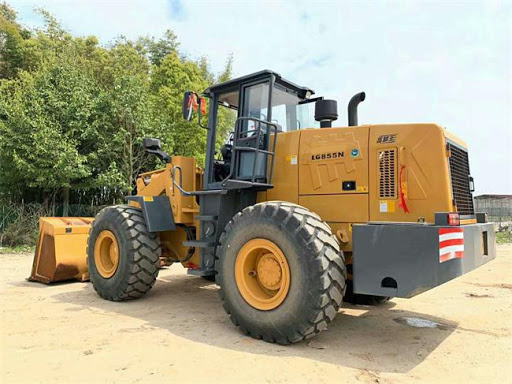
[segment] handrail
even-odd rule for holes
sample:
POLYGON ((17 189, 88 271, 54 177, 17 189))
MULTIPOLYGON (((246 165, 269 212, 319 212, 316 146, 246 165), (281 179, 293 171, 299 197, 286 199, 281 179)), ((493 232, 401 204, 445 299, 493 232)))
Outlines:
POLYGON ((228 191, 218 190, 195 191, 188 191, 184 190, 182 186, 183 182, 182 177, 183 179, 183 172, 181 167, 177 165, 172 165, 171 175, 173 182, 173 187, 175 186, 179 190, 182 195, 187 196, 209 195, 218 194, 224 194, 228 191), (179 170, 179 185, 176 181, 176 169, 179 170))
POLYGON ((235 124, 239 121, 250 120, 269 125, 274 126, 277 130, 278 125, 276 123, 268 122, 268 121, 256 118, 244 116, 243 116, 236 118, 235 124))
MULTIPOLYGON (((276 143, 276 139, 274 139, 273 151, 270 151, 259 148, 262 130, 261 125, 265 124, 266 128, 265 133, 269 135, 273 132, 278 133, 278 124, 257 118, 245 116, 241 116, 236 119, 235 124, 235 130, 233 146, 234 155, 233 158, 233 163, 234 165, 238 160, 235 152, 247 151, 252 147, 247 147, 247 149, 242 149, 236 144, 241 141, 252 140, 256 139, 258 147, 254 148, 250 151, 255 152, 251 182, 255 183, 255 177, 257 161, 257 154, 262 153, 268 156, 272 156, 272 161, 270 174, 268 182, 270 183, 272 179, 276 143), (241 132, 241 121, 253 121, 257 124, 257 128, 241 132), (253 136, 240 137, 242 133, 247 135, 250 133, 257 133, 253 136)), ((235 167, 232 166, 228 175, 221 181, 221 185, 225 186, 227 181, 232 178, 235 167)))

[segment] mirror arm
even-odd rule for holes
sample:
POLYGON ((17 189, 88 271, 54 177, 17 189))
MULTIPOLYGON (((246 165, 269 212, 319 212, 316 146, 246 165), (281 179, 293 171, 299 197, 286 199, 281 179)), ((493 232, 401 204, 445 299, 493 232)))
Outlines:
POLYGON ((201 99, 202 98, 198 97, 199 102, 198 111, 198 123, 201 128, 208 130, 210 128, 207 126, 203 126, 201 123, 201 118, 202 114, 201 109, 201 99))
POLYGON ((160 150, 145 149, 147 153, 156 155, 157 157, 167 163, 170 163, 171 161, 171 156, 165 152, 160 150))

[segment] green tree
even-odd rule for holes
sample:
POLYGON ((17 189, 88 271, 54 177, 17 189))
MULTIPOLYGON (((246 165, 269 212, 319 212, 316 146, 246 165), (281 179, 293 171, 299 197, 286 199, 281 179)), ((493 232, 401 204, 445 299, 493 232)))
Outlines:
POLYGON ((155 95, 155 107, 162 112, 163 129, 161 138, 173 144, 171 148, 168 143, 166 147, 173 154, 196 157, 199 166, 204 164, 206 137, 206 131, 197 125, 197 121, 187 122, 182 118, 182 102, 184 91, 190 90, 200 92, 208 87, 208 81, 204 77, 201 69, 196 62, 180 58, 177 52, 171 52, 162 60, 161 65, 153 68, 152 83, 152 88, 155 95))
MULTIPOLYGON (((69 201, 69 190, 80 185, 87 185, 87 179, 91 174, 91 167, 87 164, 88 156, 87 147, 82 140, 96 120, 95 108, 98 97, 98 90, 87 64, 72 44, 73 38, 64 31, 60 27, 50 15, 42 12, 47 23, 46 30, 38 32, 37 37, 31 40, 31 57, 41 59, 35 60, 32 68, 17 67, 17 73, 15 77, 3 80, 0 84, 0 113, 2 120, 0 127, 0 179, 0 189, 12 197, 20 194, 23 199, 31 188, 45 192, 60 191, 62 195, 66 214, 69 201)), ((14 68, 12 58, 18 56, 10 55, 7 68, 14 68)))
POLYGON ((59 89, 64 83, 71 84, 83 81, 83 77, 75 71, 68 71, 62 67, 58 69, 48 68, 34 75, 24 71, 14 80, 2 83, 0 89, 1 95, 9 97, 8 102, 2 97, 0 112, 4 119, 0 125, 0 187, 14 196, 27 188, 41 188, 47 191, 63 188, 65 197, 68 190, 76 182, 88 176, 90 172, 86 163, 86 156, 80 154, 76 126, 81 123, 80 118, 88 114, 87 97, 74 90, 72 99, 66 99, 59 89))
POLYGON ((103 114, 100 124, 97 129, 97 143, 94 160, 96 166, 100 171, 96 182, 97 186, 113 188, 121 194, 129 193, 134 183, 134 179, 141 169, 145 167, 149 161, 144 154, 141 144, 143 138, 149 136, 158 136, 161 129, 161 124, 158 112, 153 107, 153 96, 150 91, 150 64, 145 56, 141 55, 136 46, 131 42, 121 38, 110 51, 108 62, 103 67, 103 114))
POLYGON ((138 46, 142 48, 142 52, 146 54, 152 64, 157 66, 161 64, 162 60, 168 55, 173 52, 178 52, 179 44, 176 36, 172 30, 167 30, 162 38, 157 40, 152 37, 146 37, 138 39, 138 46))
POLYGON ((17 21, 17 15, 15 10, 5 3, 1 3, 0 8, 0 79, 5 78, 12 78, 22 69, 29 69, 33 68, 36 60, 36 56, 32 50, 34 43, 31 32, 27 29, 23 28, 17 21))
MULTIPOLYGON (((170 153, 196 157, 199 165, 204 164, 206 131, 198 126, 197 121, 187 122, 181 118, 182 93, 187 90, 201 92, 215 81, 226 81, 231 77, 232 57, 228 59, 224 70, 217 78, 213 74, 205 57, 193 61, 182 54, 176 35, 170 29, 159 39, 144 37, 133 41, 120 37, 109 47, 102 47, 95 36, 75 37, 65 31, 54 17, 44 10, 38 10, 45 23, 42 29, 29 29, 19 23, 14 9, 3 2, 0 6, 0 196, 10 201, 44 201, 55 195, 60 196, 67 207, 68 201, 98 204, 111 203, 130 193, 136 176, 142 171, 155 169, 162 162, 145 154, 141 145, 143 137, 156 137, 162 139, 164 149, 170 153)), ((219 116, 219 146, 234 126, 234 116, 228 111, 222 111, 219 116)))

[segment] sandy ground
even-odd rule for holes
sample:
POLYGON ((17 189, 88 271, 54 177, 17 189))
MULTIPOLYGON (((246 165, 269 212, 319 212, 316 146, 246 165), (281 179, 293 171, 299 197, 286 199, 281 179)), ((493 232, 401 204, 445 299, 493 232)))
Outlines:
POLYGON ((231 382, 386 383, 446 382, 451 383, 512 383, 512 245, 498 247, 498 259, 469 274, 409 300, 395 299, 380 307, 344 306, 328 330, 311 341, 289 346, 272 345, 243 336, 231 323, 219 303, 215 285, 196 277, 187 276, 179 266, 161 271, 157 284, 145 298, 133 302, 113 303, 99 299, 89 283, 71 283, 48 286, 25 281, 31 266, 31 255, 0 255, 0 304, 1 318, 0 383, 29 382, 125 382, 136 383, 163 382, 172 383, 213 381, 219 383, 231 382), (418 328, 407 324, 406 318, 430 319, 442 325, 435 328, 418 328))

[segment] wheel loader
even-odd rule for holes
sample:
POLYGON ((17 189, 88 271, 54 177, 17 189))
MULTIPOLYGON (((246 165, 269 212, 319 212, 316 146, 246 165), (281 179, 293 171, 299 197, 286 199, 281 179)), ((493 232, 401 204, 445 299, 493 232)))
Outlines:
POLYGON ((169 155, 162 150, 158 139, 144 139, 143 144, 148 153, 163 160, 165 168, 140 174, 136 181, 137 195, 127 197, 126 204, 104 208, 94 219, 80 218, 41 219, 41 233, 31 279, 48 282, 67 278, 90 279, 97 293, 106 300, 119 301, 137 298, 147 293, 154 284, 162 263, 181 263, 190 274, 213 280, 219 285, 220 300, 233 323, 245 333, 257 339, 284 344, 294 343, 314 336, 326 328, 335 317, 344 300, 369 304, 381 302, 391 297, 410 298, 473 270, 495 257, 495 237, 492 223, 488 223, 486 214, 474 212, 472 193, 474 189, 469 167, 467 146, 463 141, 437 124, 358 124, 357 105, 365 99, 365 93, 358 93, 347 103, 348 126, 332 126, 338 117, 337 102, 314 96, 313 90, 294 84, 273 71, 265 70, 209 87, 201 95, 186 91, 183 102, 183 117, 189 121, 197 115, 198 123, 207 130, 206 158, 204 168, 199 168, 195 158, 169 155), (220 124, 226 124, 225 113, 234 115, 228 138, 218 138, 220 124), (221 139, 226 141, 220 149, 215 146, 221 139))

